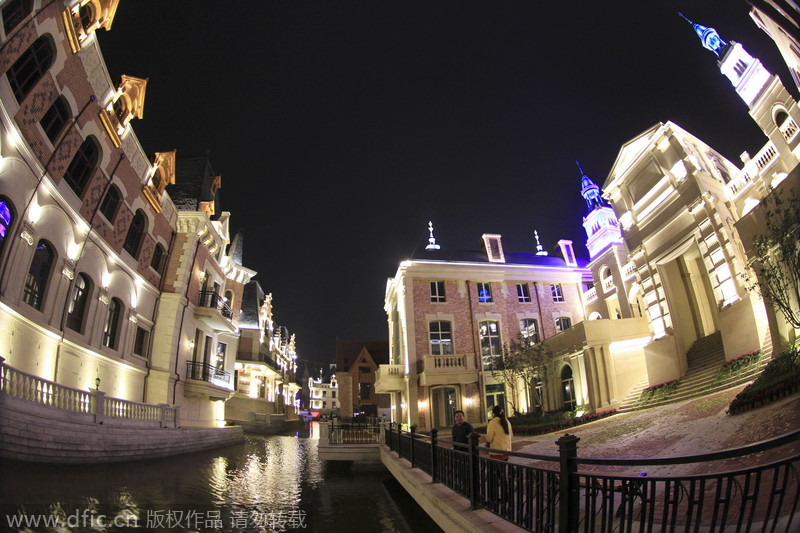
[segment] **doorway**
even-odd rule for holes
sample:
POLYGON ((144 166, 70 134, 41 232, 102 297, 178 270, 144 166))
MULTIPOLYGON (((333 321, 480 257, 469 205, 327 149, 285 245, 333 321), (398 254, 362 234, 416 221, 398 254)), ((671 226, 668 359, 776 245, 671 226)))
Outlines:
POLYGON ((433 427, 452 427, 455 422, 454 418, 454 414, 457 409, 457 398, 456 389, 452 387, 440 387, 432 390, 432 405, 433 427))

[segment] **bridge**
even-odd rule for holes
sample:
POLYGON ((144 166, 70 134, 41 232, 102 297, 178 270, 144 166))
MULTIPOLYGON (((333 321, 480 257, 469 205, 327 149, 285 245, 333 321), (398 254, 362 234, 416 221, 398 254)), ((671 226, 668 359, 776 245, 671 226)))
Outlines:
POLYGON ((395 424, 365 425, 334 423, 321 427, 320 449, 339 448, 338 457, 344 460, 350 450, 369 451, 370 460, 380 460, 415 499, 445 531, 457 528, 467 531, 590 532, 671 531, 770 531, 791 533, 800 530, 800 519, 797 515, 800 502, 800 430, 739 448, 692 456, 638 459, 585 458, 577 456, 579 437, 564 435, 555 442, 556 455, 551 456, 494 450, 511 456, 509 463, 489 458, 490 449, 478 446, 476 434, 468 446, 438 438, 436 429, 425 435, 395 424), (712 473, 693 474, 693 469, 712 473))

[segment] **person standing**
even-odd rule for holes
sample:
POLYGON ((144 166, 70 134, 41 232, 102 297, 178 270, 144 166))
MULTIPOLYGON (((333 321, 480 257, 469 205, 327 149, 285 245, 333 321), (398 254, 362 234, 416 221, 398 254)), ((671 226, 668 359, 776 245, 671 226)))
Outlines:
MULTIPOLYGON (((493 449, 511 451, 513 434, 512 427, 505 415, 504 411, 500 405, 495 405, 492 409, 492 413, 493 417, 488 424, 486 438, 488 447, 493 449)), ((507 461, 510 457, 506 454, 489 453, 489 458, 507 461)))
MULTIPOLYGON (((468 436, 475 431, 474 430, 473 426, 469 423, 465 421, 465 416, 463 410, 458 410, 454 412, 455 422, 452 429, 452 441, 455 443, 468 444, 468 436)), ((465 451, 465 448, 461 446, 453 446, 457 448, 465 451)))

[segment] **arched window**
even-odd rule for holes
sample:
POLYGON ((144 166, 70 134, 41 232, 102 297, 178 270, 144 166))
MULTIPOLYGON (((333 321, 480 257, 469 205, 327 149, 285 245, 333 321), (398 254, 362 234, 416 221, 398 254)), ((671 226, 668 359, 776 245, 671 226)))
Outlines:
POLYGON ((784 126, 783 125, 789 117, 785 110, 781 109, 776 112, 774 117, 775 123, 778 127, 784 126))
POLYGON ((502 345, 499 330, 499 323, 496 321, 488 320, 479 322, 479 334, 483 367, 484 370, 490 370, 498 368, 502 361, 502 345))
POLYGON ((146 230, 146 218, 144 214, 140 209, 135 214, 127 233, 123 248, 136 259, 137 259, 143 235, 146 230))
POLYGON ((54 144, 64 130, 71 116, 70 108, 66 100, 63 96, 59 96, 45 113, 40 122, 41 126, 49 140, 54 144))
POLYGON ((69 165, 64 175, 64 178, 73 190, 80 196, 94 171, 98 163, 100 156, 100 149, 96 140, 90 136, 82 143, 69 165))
POLYGON ((52 40, 48 34, 38 38, 14 63, 7 71, 7 77, 13 93, 18 102, 22 101, 29 93, 53 63, 55 55, 55 50, 52 40))
MULTIPOLYGON (((156 271, 160 273, 165 252, 164 247, 160 244, 156 244, 151 260, 150 266, 156 271)), ((232 299, 232 292, 231 297, 232 299)))
POLYGON ((573 375, 571 367, 569 365, 565 365, 561 370, 562 390, 563 407, 567 410, 573 410, 576 406, 573 375))
POLYGON ((11 203, 6 197, 0 196, 0 255, 2 252, 5 245, 7 235, 10 230, 15 214, 11 203))
POLYGON ((44 240, 40 240, 37 244, 31 264, 25 281, 23 295, 23 301, 36 309, 41 310, 45 296, 46 288, 56 255, 53 246, 48 242, 44 240))
POLYGON ((88 306, 89 297, 91 293, 92 285, 91 279, 85 274, 81 273, 75 279, 69 305, 66 326, 73 330, 82 333, 88 306))
POLYGON ((32 11, 32 0, 9 0, 3 5, 2 10, 3 24, 6 37, 7 38, 12 30, 32 11))
POLYGON ((453 353, 453 344, 451 328, 451 323, 446 321, 435 321, 430 323, 430 339, 431 355, 448 355, 453 353))
POLYGON ((227 305, 232 308, 233 304, 234 296, 234 294, 232 290, 229 289, 225 291, 224 296, 224 300, 227 305))
POLYGON ((113 222, 118 207, 121 201, 121 194, 118 188, 112 185, 109 189, 100 206, 100 211, 108 221, 113 222))
POLYGON ((558 317, 555 321, 556 329, 558 333, 565 331, 571 327, 571 319, 567 317, 558 317))
POLYGON ((109 303, 103 334, 103 345, 112 349, 116 349, 119 334, 120 320, 123 308, 122 302, 117 298, 112 298, 109 303))
POLYGON ((79 15, 81 23, 85 33, 89 33, 90 28, 94 24, 95 20, 95 12, 94 8, 91 3, 83 4, 79 9, 79 15))

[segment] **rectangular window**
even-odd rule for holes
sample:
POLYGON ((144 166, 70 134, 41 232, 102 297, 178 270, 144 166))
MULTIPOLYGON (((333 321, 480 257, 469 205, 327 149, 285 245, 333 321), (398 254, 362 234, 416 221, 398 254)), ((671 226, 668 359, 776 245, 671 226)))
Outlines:
POLYGON ((327 392, 328 391, 324 390, 322 392, 322 398, 327 398, 327 392))
POLYGON ((570 318, 566 317, 560 317, 555 320, 556 328, 557 332, 561 332, 566 330, 571 327, 571 322, 570 318))
POLYGON ((359 372, 368 374, 371 373, 371 368, 367 366, 359 366, 359 372))
POLYGON ((451 323, 446 321, 435 321, 430 323, 430 339, 431 355, 448 355, 453 353, 453 343, 451 331, 451 323))
POLYGON ((478 301, 481 303, 489 303, 493 302, 490 284, 482 282, 477 282, 478 296, 478 301))
POLYGON ((562 289, 561 284, 555 284, 550 286, 551 290, 552 297, 554 302, 565 302, 562 289))
POLYGON ((147 344, 148 346, 149 332, 141 327, 137 327, 137 329, 134 344, 133 353, 142 356, 146 356, 147 344))
POLYGON ((445 285, 444 281, 431 281, 430 286, 431 302, 435 302, 440 303, 446 301, 445 292, 445 285))
POLYGON ((332 398, 336 398, 337 391, 333 390, 335 391, 332 391, 332 398))
POLYGON ((371 383, 359 383, 359 396, 360 400, 369 400, 371 393, 371 383))
POLYGON ((518 299, 519 303, 527 303, 531 302, 529 287, 526 283, 516 284, 518 299))
POLYGON ((486 370, 498 369, 502 361, 502 345, 499 330, 499 323, 496 321, 481 321, 479 324, 479 332, 483 369, 486 370))
POLYGON ((534 319, 522 319, 519 321, 520 325, 520 330, 523 340, 531 344, 535 344, 539 342, 539 338, 537 321, 534 319))

